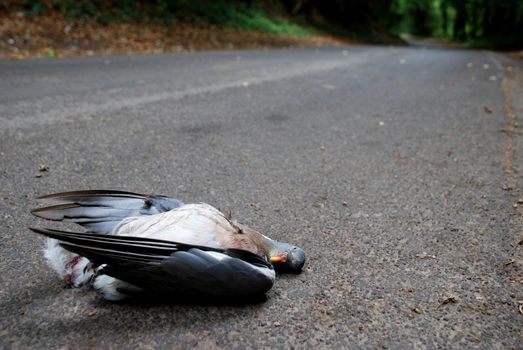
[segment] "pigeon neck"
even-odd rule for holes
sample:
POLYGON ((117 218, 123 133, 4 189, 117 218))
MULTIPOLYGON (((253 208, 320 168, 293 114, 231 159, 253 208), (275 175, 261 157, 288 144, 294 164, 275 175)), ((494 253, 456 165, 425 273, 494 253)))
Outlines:
POLYGON ((276 256, 282 253, 283 252, 287 252, 292 246, 289 244, 275 240, 269 238, 263 235, 265 243, 267 247, 269 258, 272 257, 276 256))

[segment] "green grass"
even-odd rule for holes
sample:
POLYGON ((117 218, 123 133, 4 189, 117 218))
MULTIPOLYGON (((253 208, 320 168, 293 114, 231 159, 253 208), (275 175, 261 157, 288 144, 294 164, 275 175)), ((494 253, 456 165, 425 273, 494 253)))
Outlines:
POLYGON ((257 9, 243 9, 243 11, 235 9, 230 13, 230 17, 222 23, 218 23, 226 26, 239 28, 249 30, 263 31, 263 32, 287 34, 299 36, 306 36, 310 34, 311 31, 302 26, 291 22, 284 19, 272 16, 261 10, 257 9))
POLYGON ((171 9, 177 20, 188 20, 194 23, 209 23, 229 27, 273 33, 278 33, 305 36, 309 35, 311 31, 303 26, 267 12, 255 5, 248 7, 241 3, 232 1, 222 0, 217 0, 205 2, 199 1, 188 1, 178 0, 171 2, 179 5, 174 5, 171 9))

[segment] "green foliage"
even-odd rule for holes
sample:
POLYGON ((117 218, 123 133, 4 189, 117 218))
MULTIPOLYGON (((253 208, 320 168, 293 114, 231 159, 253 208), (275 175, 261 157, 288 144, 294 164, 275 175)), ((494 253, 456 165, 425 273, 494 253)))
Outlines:
POLYGON ((38 15, 51 9, 64 13, 67 17, 79 20, 94 20, 104 23, 120 21, 153 23, 169 25, 175 22, 190 22, 197 25, 213 24, 251 30, 298 35, 308 35, 311 31, 303 23, 339 34, 356 33, 358 37, 365 39, 408 33, 421 36, 435 36, 492 48, 523 48, 523 0, 148 0, 8 0, 0 0, 0 9, 22 10, 32 15, 38 15))
POLYGON ((300 36, 305 36, 309 34, 309 30, 308 30, 302 26, 292 23, 284 19, 269 16, 264 11, 257 9, 249 9, 242 11, 231 11, 228 18, 227 18, 222 22, 217 22, 217 24, 222 24, 228 26, 251 30, 255 30, 274 33, 282 33, 300 36))
POLYGON ((396 25, 395 31, 425 36, 447 37, 476 46, 499 49, 523 48, 523 0, 395 0, 395 9, 401 19, 396 25))
POLYGON ((270 14, 255 5, 248 6, 243 3, 236 1, 219 0, 211 1, 180 1, 169 2, 178 6, 174 8, 165 9, 177 14, 177 19, 181 20, 190 21, 194 23, 208 23, 250 30, 255 30, 276 33, 283 33, 295 35, 308 35, 309 31, 304 27, 279 17, 270 14))
POLYGON ((34 16, 38 15, 44 12, 45 11, 45 7, 40 0, 25 0, 24 3, 26 4, 23 4, 27 6, 30 8, 30 12, 29 13, 34 16))
POLYGON ((69 18, 79 20, 95 20, 102 23, 108 23, 117 21, 124 22, 142 22, 169 25, 176 21, 189 22, 196 24, 213 24, 250 30, 254 30, 275 33, 282 33, 303 36, 308 35, 310 31, 303 26, 267 12, 262 9, 256 2, 225 0, 202 0, 198 1, 182 0, 157 0, 145 1, 123 0, 54 0, 50 1, 40 0, 22 0, 18 7, 31 15, 38 15, 48 10, 59 11, 69 18))

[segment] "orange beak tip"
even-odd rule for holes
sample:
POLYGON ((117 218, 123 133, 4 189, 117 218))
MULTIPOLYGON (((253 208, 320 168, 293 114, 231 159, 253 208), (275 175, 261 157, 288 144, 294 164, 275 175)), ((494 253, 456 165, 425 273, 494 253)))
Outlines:
POLYGON ((277 263, 282 262, 282 258, 278 256, 275 256, 270 258, 271 263, 277 263))

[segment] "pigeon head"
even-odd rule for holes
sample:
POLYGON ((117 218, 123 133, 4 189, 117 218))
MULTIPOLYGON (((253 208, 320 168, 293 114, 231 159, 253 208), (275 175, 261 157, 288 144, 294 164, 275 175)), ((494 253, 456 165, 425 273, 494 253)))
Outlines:
POLYGON ((300 248, 283 242, 273 241, 274 248, 271 252, 270 260, 275 268, 280 271, 285 272, 296 273, 300 273, 305 262, 305 255, 304 251, 300 248))
POLYGON ((300 273, 305 262, 305 254, 303 250, 296 246, 275 240, 261 234, 257 231, 245 225, 232 221, 231 220, 232 225, 237 228, 238 232, 247 235, 258 237, 258 239, 261 237, 264 252, 267 256, 275 269, 281 272, 300 273))

